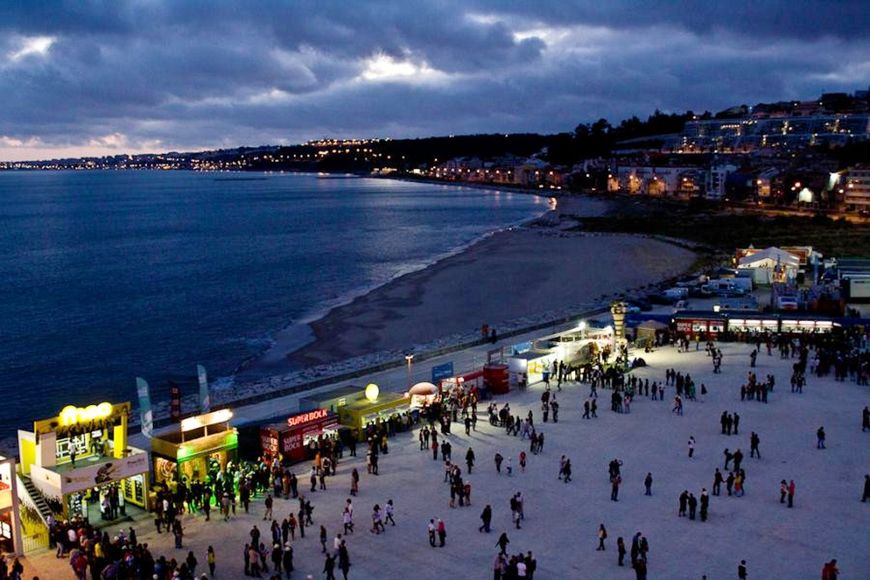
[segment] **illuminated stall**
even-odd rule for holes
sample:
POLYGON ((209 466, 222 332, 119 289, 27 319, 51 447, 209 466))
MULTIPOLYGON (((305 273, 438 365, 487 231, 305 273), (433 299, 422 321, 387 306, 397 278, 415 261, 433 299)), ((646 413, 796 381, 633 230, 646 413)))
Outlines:
POLYGON ((391 417, 399 417, 410 410, 410 400, 399 393, 380 393, 377 385, 371 384, 366 387, 365 399, 357 401, 339 408, 339 419, 342 424, 359 431, 359 439, 365 439, 367 428, 376 426, 381 423, 388 421, 391 417))
POLYGON ((552 364, 557 358, 556 352, 550 351, 540 351, 530 350, 508 358, 509 377, 511 386, 525 386, 542 381, 543 377, 545 371, 549 372, 552 368, 552 364))
POLYGON ((286 422, 277 423, 261 427, 260 432, 261 447, 265 455, 270 458, 279 458, 284 462, 295 462, 314 457, 321 437, 330 437, 338 434, 338 418, 336 414, 326 409, 316 409, 289 417, 286 422))
POLYGON ((152 451, 155 481, 171 485, 180 480, 204 480, 209 473, 225 469, 228 462, 237 460, 238 434, 236 429, 228 424, 234 413, 228 409, 223 409, 206 414, 182 419, 177 429, 152 437, 152 451))
POLYGON ((0 554, 19 554, 23 552, 21 525, 19 517, 19 503, 16 473, 16 463, 14 458, 0 457, 0 554))
POLYGON ((103 403, 86 407, 66 406, 57 417, 34 422, 34 432, 18 431, 21 474, 28 477, 45 498, 54 513, 67 519, 78 516, 92 521, 96 519, 113 520, 126 515, 129 506, 147 509, 149 463, 146 451, 127 446, 128 419, 131 407, 128 402, 120 404, 103 403))

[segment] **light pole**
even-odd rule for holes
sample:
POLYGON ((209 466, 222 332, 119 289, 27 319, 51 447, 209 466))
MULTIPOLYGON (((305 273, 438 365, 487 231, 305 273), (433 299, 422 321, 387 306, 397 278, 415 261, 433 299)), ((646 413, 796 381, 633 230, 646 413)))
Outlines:
POLYGON ((407 382, 410 389, 411 385, 411 367, 414 356, 414 353, 407 353, 404 357, 407 363, 407 382))

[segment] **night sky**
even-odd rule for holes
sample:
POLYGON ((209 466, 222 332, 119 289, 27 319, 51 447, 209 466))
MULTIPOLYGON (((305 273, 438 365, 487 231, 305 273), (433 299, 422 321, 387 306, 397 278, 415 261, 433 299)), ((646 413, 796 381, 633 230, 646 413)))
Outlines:
POLYGON ((718 110, 736 104, 787 99, 811 99, 823 92, 866 90, 870 84, 870 4, 865 1, 594 1, 540 0, 528 2, 465 0, 396 1, 306 0, 233 2, 159 0, 38 2, 6 0, 0 6, 0 158, 10 160, 293 143, 319 137, 405 137, 483 132, 559 132, 603 116, 615 122, 632 115, 645 117, 653 111, 718 110))

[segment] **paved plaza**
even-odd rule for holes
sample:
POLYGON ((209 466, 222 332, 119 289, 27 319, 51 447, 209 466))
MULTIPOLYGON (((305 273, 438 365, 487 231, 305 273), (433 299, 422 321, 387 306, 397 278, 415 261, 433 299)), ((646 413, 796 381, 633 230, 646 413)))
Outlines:
MULTIPOLYGON (((599 391, 598 419, 582 420, 582 404, 589 393, 589 386, 568 382, 556 396, 560 404, 559 423, 542 423, 540 409, 541 383, 495 399, 499 406, 509 402, 513 414, 524 418, 531 408, 537 429, 546 435, 542 454, 529 454, 529 443, 487 423, 485 401, 480 403, 478 429, 468 437, 457 422, 450 437, 454 455, 472 489, 472 507, 450 508, 442 460, 433 461, 431 451, 420 452, 416 430, 391 439, 389 454, 380 458, 380 476, 366 475, 364 452, 339 464, 337 476, 327 479, 328 490, 307 494, 314 506, 314 526, 293 543, 296 569, 292 578, 324 577, 318 531, 321 523, 327 527, 330 545, 341 528, 342 507, 349 496, 351 470, 356 466, 361 473, 360 494, 354 499, 356 532, 348 537, 352 579, 491 578, 498 534, 506 530, 510 539, 507 554, 532 551, 537 561, 536 579, 635 578, 628 557, 624 569, 617 566, 616 539, 621 536, 630 547, 632 535, 640 531, 649 541, 648 577, 670 579, 735 578, 739 560, 746 560, 751 579, 818 578, 824 563, 836 557, 844 578, 870 578, 867 548, 870 531, 870 503, 860 503, 865 474, 870 472, 870 432, 861 432, 861 410, 870 403, 870 387, 809 375, 803 394, 790 393, 791 360, 761 351, 755 370, 760 380, 773 373, 777 382, 768 404, 740 400, 739 389, 749 370, 749 344, 723 343, 723 374, 713 375, 711 360, 703 350, 680 353, 670 346, 642 356, 649 366, 632 371, 640 377, 663 383, 667 367, 690 373, 697 386, 705 384, 709 394, 684 403, 684 416, 671 413, 675 387, 666 387, 664 402, 637 396, 628 415, 610 412, 610 390, 599 391), (715 467, 723 468, 723 449, 743 450, 746 478, 744 497, 711 497, 708 522, 677 517, 678 497, 684 489, 699 496, 703 487, 711 491, 715 467), (396 525, 379 536, 369 532, 372 505, 394 499, 396 525), (441 517, 447 525, 446 547, 430 548, 425 528, 430 518, 441 517), (512 528, 509 498, 519 490, 525 496, 525 519, 520 530, 512 528), (611 501, 608 464, 614 457, 622 461, 622 483, 618 502, 611 501), (719 420, 722 411, 740 414, 739 436, 722 436, 719 420), (793 510, 778 502, 781 479, 797 483, 793 510), (497 451, 513 460, 514 475, 497 474, 492 460, 497 451), (557 479, 560 456, 564 454, 573 462, 573 481, 566 484, 557 479), (493 534, 479 533, 480 512, 487 503, 493 507, 493 534), (759 433, 762 459, 749 458, 751 431, 759 433), (472 475, 465 474, 464 456, 470 445, 478 459, 472 475), (607 529, 606 551, 596 551, 598 526, 603 523, 607 529), (827 433, 827 450, 816 449, 816 430, 823 425, 827 433), (648 471, 653 474, 652 496, 645 496, 643 481, 648 471), (696 439, 694 458, 688 459, 687 442, 691 435, 696 439), (518 455, 525 449, 529 466, 521 473, 518 455)), ((241 513, 226 524, 217 517, 206 523, 201 516, 184 515, 184 548, 176 551, 170 534, 158 535, 150 519, 136 524, 139 541, 148 543, 153 554, 182 559, 193 549, 204 571, 207 546, 217 550, 217 578, 243 578, 242 549, 254 524, 269 538, 262 498, 257 499, 248 515, 241 513)), ((27 572, 44 578, 73 577, 66 560, 57 560, 52 552, 28 558, 27 572)), ((273 513, 279 521, 298 508, 298 501, 278 499, 273 513)), ((306 488, 309 463, 296 465, 301 491, 306 488)))

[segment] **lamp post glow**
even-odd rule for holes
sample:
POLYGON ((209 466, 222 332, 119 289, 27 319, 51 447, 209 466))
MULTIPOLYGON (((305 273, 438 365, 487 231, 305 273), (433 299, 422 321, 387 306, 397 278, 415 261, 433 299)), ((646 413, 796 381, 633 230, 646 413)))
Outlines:
POLYGON ((407 363, 407 381, 410 388, 411 385, 411 367, 414 356, 414 353, 409 353, 404 356, 407 363))

